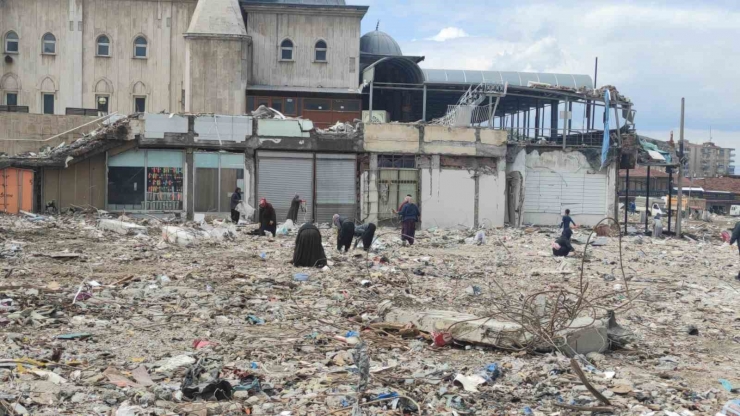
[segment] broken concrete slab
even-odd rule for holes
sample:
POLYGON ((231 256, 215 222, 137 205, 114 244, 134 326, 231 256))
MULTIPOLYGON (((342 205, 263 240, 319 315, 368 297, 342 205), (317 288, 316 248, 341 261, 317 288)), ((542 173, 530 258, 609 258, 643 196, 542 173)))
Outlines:
MULTIPOLYGON (((453 338, 460 342, 488 345, 501 348, 519 348, 529 344, 534 336, 518 323, 478 317, 474 315, 454 311, 440 310, 418 311, 390 307, 386 304, 380 307, 386 311, 384 318, 385 322, 392 322, 402 324, 412 323, 425 332, 436 332, 449 331, 453 338)), ((591 352, 603 352, 607 350, 609 345, 605 321, 588 317, 581 317, 574 320, 568 328, 557 332, 555 342, 561 351, 571 356, 577 354, 587 354, 591 352)), ((548 345, 535 346, 541 348, 548 348, 548 345)))
POLYGON ((98 228, 103 230, 115 232, 122 235, 147 234, 147 228, 143 226, 137 224, 111 219, 102 219, 98 221, 98 228))

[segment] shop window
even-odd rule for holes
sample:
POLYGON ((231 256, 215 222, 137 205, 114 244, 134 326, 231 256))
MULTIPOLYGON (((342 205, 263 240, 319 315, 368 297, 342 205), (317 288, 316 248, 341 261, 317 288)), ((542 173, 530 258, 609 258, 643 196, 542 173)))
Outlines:
POLYGON ((244 154, 215 153, 195 153, 194 157, 195 171, 195 212, 230 212, 230 198, 236 187, 244 189, 244 154))
POLYGON ((411 155, 378 155, 378 167, 380 168, 411 169, 416 168, 415 161, 415 156, 411 155))
POLYGON ((319 99, 304 99, 304 110, 315 111, 331 111, 331 100, 319 99))
POLYGON ((124 210, 179 211, 183 209, 183 155, 182 151, 158 150, 132 150, 110 157, 108 161, 108 209, 116 211, 124 210))
POLYGON ((360 112, 360 100, 333 100, 333 110, 341 112, 360 112))

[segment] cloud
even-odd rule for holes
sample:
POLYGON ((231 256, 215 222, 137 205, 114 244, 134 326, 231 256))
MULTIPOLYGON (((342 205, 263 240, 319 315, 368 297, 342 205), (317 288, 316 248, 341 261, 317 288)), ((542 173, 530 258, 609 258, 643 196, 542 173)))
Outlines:
POLYGON ((442 42, 453 39, 465 38, 470 36, 462 29, 455 27, 446 27, 441 29, 439 33, 432 37, 427 39, 433 41, 442 42))

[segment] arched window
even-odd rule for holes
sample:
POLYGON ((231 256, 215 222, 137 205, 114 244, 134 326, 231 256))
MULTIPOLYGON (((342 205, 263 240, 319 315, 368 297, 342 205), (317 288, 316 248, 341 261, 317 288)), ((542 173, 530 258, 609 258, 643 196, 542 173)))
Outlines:
POLYGON ((96 56, 104 56, 106 57, 110 56, 110 40, 106 35, 102 35, 97 38, 96 47, 96 56))
POLYGON ((148 48, 148 41, 142 36, 138 36, 134 41, 134 57, 143 59, 147 58, 148 48))
POLYGON ((46 33, 43 37, 42 42, 42 54, 52 54, 50 55, 56 54, 56 39, 54 35, 50 33, 46 33))
POLYGON ((6 34, 5 39, 5 53, 19 53, 19 37, 15 32, 11 31, 6 34))
POLYGON ((280 49, 280 59, 288 61, 293 60, 293 51, 294 47, 293 43, 290 39, 286 39, 281 42, 280 49))
POLYGON ((316 42, 315 47, 315 61, 320 62, 326 62, 327 60, 327 45, 325 41, 321 40, 320 40, 316 42))

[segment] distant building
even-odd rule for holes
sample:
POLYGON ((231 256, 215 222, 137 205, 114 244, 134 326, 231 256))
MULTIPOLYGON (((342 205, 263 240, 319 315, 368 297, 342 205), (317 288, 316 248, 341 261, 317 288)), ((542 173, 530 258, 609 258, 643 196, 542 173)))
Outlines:
POLYGON ((734 148, 722 148, 711 142, 707 142, 700 145, 684 141, 684 150, 687 156, 684 165, 684 174, 686 177, 703 178, 725 176, 734 174, 734 148))

